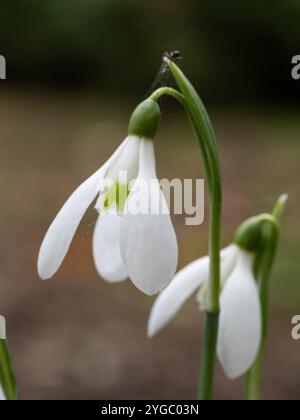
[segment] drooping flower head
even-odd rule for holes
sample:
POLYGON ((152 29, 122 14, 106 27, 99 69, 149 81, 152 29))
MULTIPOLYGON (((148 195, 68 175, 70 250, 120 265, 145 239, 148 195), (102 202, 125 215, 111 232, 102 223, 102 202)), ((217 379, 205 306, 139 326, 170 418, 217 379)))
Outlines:
POLYGON ((156 101, 148 99, 139 105, 133 113, 129 125, 128 136, 104 165, 77 188, 65 203, 48 229, 40 249, 38 260, 38 273, 43 280, 53 276, 60 266, 67 253, 78 226, 88 208, 97 197, 95 208, 99 214, 93 237, 93 255, 97 270, 102 277, 109 282, 119 282, 129 277, 140 290, 149 295, 155 294, 167 286, 176 271, 178 250, 176 237, 166 202, 157 179, 153 140, 160 122, 160 110, 156 101))
MULTIPOLYGON (((253 271, 262 217, 250 219, 243 223, 237 231, 233 243, 221 251, 221 279, 222 289, 220 299, 220 314, 217 350, 219 359, 228 377, 233 378, 239 377, 249 369, 255 360, 261 339, 261 310, 257 284, 253 271)), ((196 298, 200 308, 205 310, 207 293, 207 284, 209 277, 209 258, 206 256, 191 263, 177 273, 171 283, 158 297, 153 306, 148 323, 148 335, 153 336, 167 324, 177 313, 181 307, 191 295, 197 292, 196 298)))

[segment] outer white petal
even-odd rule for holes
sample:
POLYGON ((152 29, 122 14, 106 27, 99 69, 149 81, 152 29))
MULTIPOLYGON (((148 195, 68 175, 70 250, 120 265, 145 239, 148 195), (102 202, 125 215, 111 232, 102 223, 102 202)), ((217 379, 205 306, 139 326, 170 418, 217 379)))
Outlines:
POLYGON ((1 315, 0 316, 0 339, 6 339, 6 324, 5 317, 1 315))
MULTIPOLYGON (((5 317, 1 315, 0 316, 0 339, 5 340, 6 338, 6 326, 5 317)), ((3 390, 0 382, 0 400, 6 400, 3 390)))
POLYGON ((108 213, 102 213, 99 217, 95 227, 93 238, 93 253, 95 265, 100 276, 108 282, 119 282, 127 278, 127 272, 120 253, 120 239, 121 217, 116 213, 112 214, 108 213))
POLYGON ((137 288, 149 295, 157 293, 166 287, 172 279, 176 271, 178 256, 177 240, 170 217, 166 214, 139 214, 135 215, 131 214, 127 214, 123 216, 121 232, 121 254, 127 269, 128 275, 137 288))
POLYGON ((0 384, 0 402, 2 400, 6 400, 3 390, 0 384))
POLYGON ((261 336, 261 313, 260 304, 257 286, 252 272, 253 266, 253 256, 246 252, 240 250, 236 267, 226 282, 221 297, 221 307, 219 331, 218 344, 218 356, 228 377, 232 379, 238 377, 244 373, 250 368, 254 361, 259 347, 261 336))
POLYGON ((153 336, 167 324, 177 313, 189 297, 208 279, 209 271, 209 258, 206 256, 192 262, 177 273, 168 287, 160 293, 153 306, 150 315, 148 323, 148 336, 153 336))
POLYGON ((85 181, 75 190, 66 202, 57 215, 50 226, 45 236, 40 249, 38 259, 38 270, 39 276, 43 279, 47 279, 53 276, 58 269, 67 253, 73 237, 82 218, 87 209, 95 198, 97 194, 97 184, 101 178, 105 176, 110 166, 119 155, 128 140, 126 139, 106 162, 103 166, 85 181))
POLYGON ((130 193, 126 205, 125 213, 122 220, 121 237, 121 254, 129 276, 135 286, 148 295, 152 295, 160 291, 166 287, 174 276, 176 269, 178 257, 178 251, 176 235, 170 218, 165 199, 156 178, 153 142, 148 140, 143 140, 140 147, 139 174, 138 178, 139 186, 138 190, 130 193), (137 213, 132 212, 132 203, 140 203, 141 207, 141 211, 137 213), (151 181, 151 194, 149 194, 149 184, 151 181), (157 215, 152 209, 156 210, 160 209, 157 215), (140 184, 141 179, 144 183, 140 184))
POLYGON ((239 249, 236 244, 231 244, 225 248, 221 251, 221 284, 224 285, 226 281, 234 269, 236 265, 239 254, 239 249))
POLYGON ((132 179, 136 178, 138 173, 139 147, 140 149, 141 138, 133 135, 127 137, 127 141, 126 145, 114 163, 110 168, 107 173, 107 178, 109 178, 116 182, 119 181, 125 181, 119 178, 122 174, 123 176, 122 172, 125 172, 127 177, 126 181, 129 183, 132 179))

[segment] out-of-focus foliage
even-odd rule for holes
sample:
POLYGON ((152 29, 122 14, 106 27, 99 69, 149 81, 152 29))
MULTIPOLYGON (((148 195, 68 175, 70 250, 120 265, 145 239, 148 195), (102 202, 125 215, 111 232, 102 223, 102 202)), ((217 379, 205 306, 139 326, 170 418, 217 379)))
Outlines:
POLYGON ((201 85, 202 91, 206 96, 217 101, 242 100, 270 100, 295 99, 299 92, 299 88, 290 77, 292 56, 300 52, 300 0, 243 0, 228 0, 224 2, 217 0, 154 0, 150 1, 132 0, 16 0, 1 3, 0 30, 0 54, 7 56, 8 78, 23 81, 53 82, 73 86, 94 86, 111 91, 139 93, 146 91, 160 62, 161 55, 165 50, 177 48, 181 50, 192 79, 201 85))

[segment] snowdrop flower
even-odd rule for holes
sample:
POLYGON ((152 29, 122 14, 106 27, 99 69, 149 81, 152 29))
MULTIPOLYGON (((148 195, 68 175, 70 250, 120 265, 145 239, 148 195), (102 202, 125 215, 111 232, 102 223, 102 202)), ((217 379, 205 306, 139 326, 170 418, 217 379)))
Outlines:
MULTIPOLYGON (((238 377, 248 370, 254 361, 259 347, 261 335, 261 311, 257 285, 253 273, 254 253, 234 243, 221 251, 221 274, 222 290, 220 300, 220 314, 217 350, 219 359, 228 377, 233 378, 238 377)), ((189 264, 176 274, 169 286, 160 294, 155 302, 150 315, 148 326, 148 335, 153 336, 160 330, 174 317, 185 302, 192 294, 197 292, 197 297, 200 307, 205 306, 206 287, 209 277, 209 257, 203 257, 189 264)))
POLYGON ((122 281, 129 277, 137 288, 149 295, 155 294, 165 288, 174 276, 176 270, 178 253, 176 235, 168 211, 166 202, 158 182, 156 172, 153 139, 157 130, 160 118, 160 111, 156 101, 148 99, 139 105, 133 113, 129 125, 128 136, 104 165, 77 188, 65 203, 50 226, 41 245, 38 260, 38 273, 43 280, 53 276, 60 266, 67 253, 79 223, 90 205, 98 197, 95 207, 99 214, 93 237, 93 255, 97 271, 107 281, 113 283, 122 281), (135 207, 138 202, 141 211, 135 212, 130 210, 135 207), (161 208, 160 212, 152 212, 151 208, 161 208), (152 189, 148 188, 151 183, 152 189))

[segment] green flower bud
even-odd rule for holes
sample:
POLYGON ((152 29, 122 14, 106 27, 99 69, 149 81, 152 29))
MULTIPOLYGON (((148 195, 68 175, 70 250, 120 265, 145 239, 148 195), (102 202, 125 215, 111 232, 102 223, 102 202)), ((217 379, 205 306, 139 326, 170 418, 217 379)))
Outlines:
POLYGON ((145 138, 149 139, 153 139, 157 131, 160 121, 160 110, 159 106, 155 100, 151 99, 147 99, 139 104, 134 111, 131 116, 129 123, 128 131, 129 135, 134 135, 145 138))

